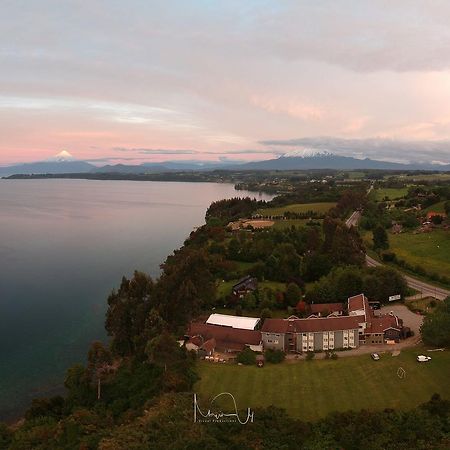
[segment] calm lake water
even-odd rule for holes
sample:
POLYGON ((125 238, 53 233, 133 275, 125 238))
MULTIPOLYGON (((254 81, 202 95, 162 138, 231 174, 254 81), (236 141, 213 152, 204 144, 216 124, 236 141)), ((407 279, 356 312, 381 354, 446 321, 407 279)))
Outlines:
POLYGON ((159 275, 159 266, 172 251, 180 246, 193 228, 204 223, 205 212, 210 203, 217 199, 248 195, 264 199, 271 197, 236 190, 230 184, 67 180, 0 180, 0 420, 11 419, 23 412, 33 397, 51 395, 60 389, 65 370, 75 362, 84 361, 91 340, 106 338, 103 327, 107 296, 120 282, 122 275, 130 276, 135 268, 155 276, 159 275))

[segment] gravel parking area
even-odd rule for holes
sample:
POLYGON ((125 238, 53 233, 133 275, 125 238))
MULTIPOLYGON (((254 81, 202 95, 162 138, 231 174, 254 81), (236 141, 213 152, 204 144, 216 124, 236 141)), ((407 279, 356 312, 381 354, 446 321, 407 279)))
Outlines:
POLYGON ((395 315, 396 315, 403 320, 403 325, 410 328, 414 333, 415 337, 420 335, 420 327, 423 322, 423 316, 412 312, 405 305, 401 304, 392 304, 381 308, 381 313, 385 314, 393 311, 395 315))

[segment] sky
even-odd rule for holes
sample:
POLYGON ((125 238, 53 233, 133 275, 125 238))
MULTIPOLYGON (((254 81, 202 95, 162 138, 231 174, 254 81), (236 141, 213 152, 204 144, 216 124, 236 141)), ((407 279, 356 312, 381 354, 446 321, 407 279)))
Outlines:
POLYGON ((134 163, 170 160, 258 160, 272 158, 291 151, 327 151, 342 155, 397 161, 450 162, 450 1, 370 1, 232 0, 220 1, 182 0, 140 1, 2 0, 0 22, 0 164, 44 160, 65 149, 75 157, 98 164, 123 162, 134 163))

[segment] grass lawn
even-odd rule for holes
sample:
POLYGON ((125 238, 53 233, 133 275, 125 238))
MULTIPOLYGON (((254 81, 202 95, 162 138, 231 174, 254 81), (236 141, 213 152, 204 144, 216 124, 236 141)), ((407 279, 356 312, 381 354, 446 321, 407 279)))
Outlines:
POLYGON ((233 394, 240 409, 262 407, 273 405, 286 409, 291 416, 306 420, 316 420, 333 411, 339 411, 367 409, 381 410, 385 408, 408 409, 428 400, 435 392, 450 400, 450 385, 447 380, 450 369, 450 352, 432 352, 432 360, 428 363, 417 363, 415 358, 423 349, 405 350, 398 357, 393 357, 389 354, 381 354, 381 360, 374 362, 368 354, 355 357, 347 357, 334 360, 301 361, 297 363, 284 363, 277 365, 266 364, 264 368, 253 366, 221 365, 204 362, 198 362, 198 372, 201 378, 193 389, 204 403, 221 392, 229 392, 233 394), (399 379, 396 372, 400 366, 406 371, 406 379, 399 379))
MULTIPOLYGON (((275 222, 273 226, 273 228, 278 229, 285 229, 289 228, 293 226, 297 227, 306 226, 306 225, 309 221, 309 219, 289 219, 285 220, 275 220, 275 222)), ((322 223, 322 219, 313 219, 313 222, 318 222, 322 223)))
POLYGON ((238 280, 226 281, 219 280, 217 286, 217 298, 219 298, 226 297, 231 294, 232 287, 237 281, 238 280))
POLYGON ((417 234, 409 233, 402 233, 394 235, 389 235, 390 249, 395 252, 398 257, 413 265, 420 265, 429 272, 434 272, 441 275, 448 276, 450 273, 450 231, 438 230, 428 233, 421 233, 417 234))
POLYGON ((389 200, 395 200, 403 198, 408 192, 408 188, 388 188, 376 189, 371 192, 370 195, 371 198, 376 201, 383 201, 387 196, 389 200))
POLYGON ((351 171, 347 173, 349 174, 349 179, 353 179, 351 180, 358 179, 362 179, 365 175, 365 173, 360 171, 351 171))
POLYGON ((319 213, 326 213, 337 204, 333 202, 324 202, 322 203, 315 203, 297 204, 293 204, 280 207, 268 208, 261 209, 257 211, 257 214, 268 215, 268 216, 275 215, 282 215, 287 211, 295 213, 305 213, 311 211, 319 213))
MULTIPOLYGON (((223 297, 227 297, 230 293, 231 295, 232 286, 240 280, 235 280, 225 281, 219 280, 217 287, 217 298, 223 297)), ((258 289, 269 288, 276 292, 276 291, 285 292, 286 288, 286 284, 284 283, 273 281, 258 281, 258 289)))

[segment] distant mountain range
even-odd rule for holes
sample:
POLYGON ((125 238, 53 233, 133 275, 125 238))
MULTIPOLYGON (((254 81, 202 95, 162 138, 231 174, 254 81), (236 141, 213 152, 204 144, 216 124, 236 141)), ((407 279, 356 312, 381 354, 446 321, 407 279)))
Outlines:
POLYGON ((53 174, 72 173, 82 173, 89 172, 96 168, 94 165, 84 161, 44 161, 40 162, 28 163, 4 167, 0 167, 0 176, 6 176, 14 174, 38 174, 49 173, 53 174))
POLYGON ((289 153, 275 159, 247 163, 239 166, 241 168, 247 170, 297 170, 320 169, 351 170, 370 169, 377 170, 417 170, 450 171, 450 164, 445 165, 422 163, 411 163, 411 164, 374 160, 368 158, 362 159, 337 155, 327 152, 323 152, 300 157, 297 153, 289 153))
POLYGON ((7 176, 15 174, 51 174, 74 173, 156 173, 188 171, 229 170, 237 171, 242 170, 302 170, 317 169, 358 170, 369 169, 378 170, 411 170, 450 171, 450 164, 443 165, 427 163, 413 163, 407 164, 367 159, 360 159, 344 156, 340 156, 327 152, 311 154, 304 156, 297 153, 289 153, 274 159, 244 163, 240 162, 233 163, 227 162, 195 161, 169 161, 158 163, 145 163, 138 165, 128 165, 120 164, 98 167, 86 161, 75 160, 70 153, 64 151, 49 160, 31 163, 0 167, 0 176, 7 176))

